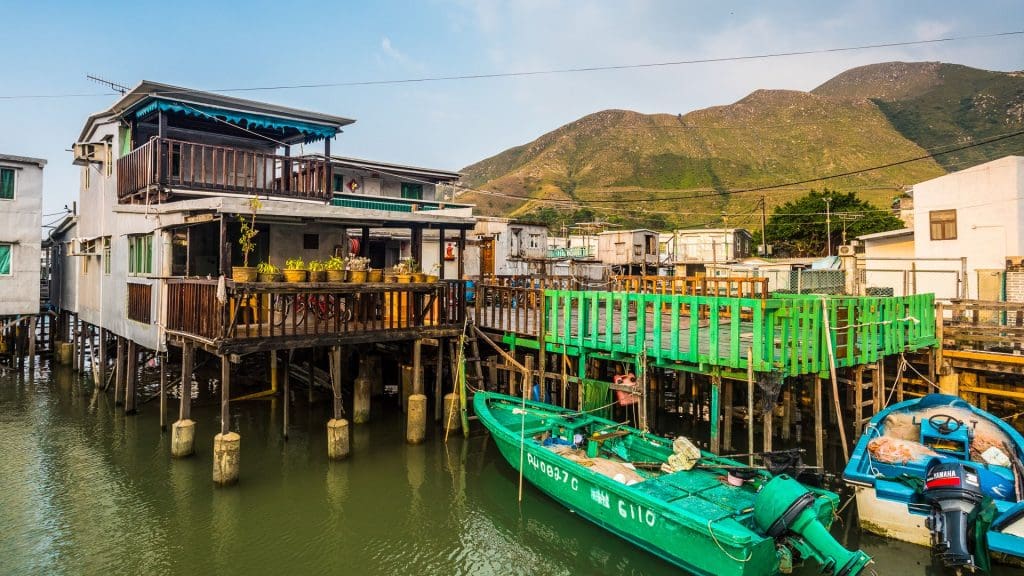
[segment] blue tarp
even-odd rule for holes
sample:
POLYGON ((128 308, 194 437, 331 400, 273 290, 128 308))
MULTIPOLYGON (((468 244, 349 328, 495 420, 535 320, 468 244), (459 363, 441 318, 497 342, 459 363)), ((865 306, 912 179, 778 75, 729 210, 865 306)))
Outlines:
POLYGON ((202 117, 214 117, 249 129, 266 128, 283 132, 287 129, 294 129, 307 136, 306 142, 335 137, 338 130, 334 127, 314 124, 301 121, 267 116, 256 114, 223 109, 195 104, 171 101, 157 98, 153 100, 148 104, 138 109, 135 113, 135 118, 141 118, 157 110, 182 113, 202 117))

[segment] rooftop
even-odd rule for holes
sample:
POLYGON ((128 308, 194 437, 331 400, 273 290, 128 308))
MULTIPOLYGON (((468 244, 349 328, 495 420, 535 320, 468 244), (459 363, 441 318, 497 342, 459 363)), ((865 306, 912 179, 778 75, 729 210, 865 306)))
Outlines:
POLYGON ((0 154, 0 161, 24 164, 34 164, 41 168, 45 166, 48 160, 36 158, 4 154, 0 154))

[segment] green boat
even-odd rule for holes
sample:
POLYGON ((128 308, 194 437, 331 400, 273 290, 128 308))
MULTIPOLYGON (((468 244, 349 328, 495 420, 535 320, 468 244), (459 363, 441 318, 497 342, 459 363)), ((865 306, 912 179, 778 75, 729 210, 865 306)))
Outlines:
POLYGON ((588 414, 490 392, 476 392, 473 402, 476 415, 490 432, 505 459, 538 489, 579 515, 654 554, 694 574, 722 576, 768 576, 787 572, 802 561, 816 562, 824 575, 856 576, 872 561, 865 553, 847 551, 828 533, 839 499, 834 493, 807 487, 785 475, 775 475, 694 448, 684 440, 673 441, 588 414))

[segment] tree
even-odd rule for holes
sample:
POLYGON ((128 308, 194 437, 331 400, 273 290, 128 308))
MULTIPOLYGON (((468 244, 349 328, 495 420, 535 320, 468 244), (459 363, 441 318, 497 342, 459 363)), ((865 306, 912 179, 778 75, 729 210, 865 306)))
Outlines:
MULTIPOLYGON (((793 256, 822 256, 828 253, 826 243, 826 213, 831 214, 831 247, 841 244, 845 225, 847 241, 861 235, 904 228, 905 224, 888 211, 877 208, 856 196, 854 192, 844 193, 825 189, 821 192, 813 190, 805 196, 781 205, 774 209, 767 223, 766 232, 768 243, 773 245, 775 254, 783 254, 793 256)), ((760 242, 758 234, 754 241, 760 242)))

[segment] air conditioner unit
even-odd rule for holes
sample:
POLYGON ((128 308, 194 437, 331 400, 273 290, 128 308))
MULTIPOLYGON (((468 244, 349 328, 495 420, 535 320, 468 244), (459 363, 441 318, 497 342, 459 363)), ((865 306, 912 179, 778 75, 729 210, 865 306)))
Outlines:
POLYGON ((842 257, 847 257, 855 255, 855 247, 851 245, 840 245, 838 248, 838 255, 842 257))
POLYGON ((91 163, 105 164, 109 158, 109 145, 105 142, 85 142, 83 143, 75 143, 73 147, 74 165, 85 166, 91 163))

